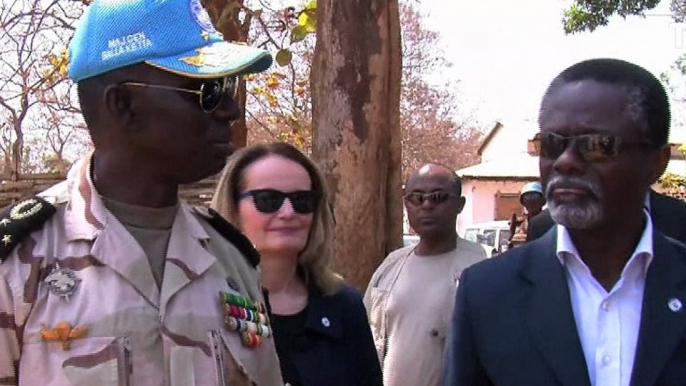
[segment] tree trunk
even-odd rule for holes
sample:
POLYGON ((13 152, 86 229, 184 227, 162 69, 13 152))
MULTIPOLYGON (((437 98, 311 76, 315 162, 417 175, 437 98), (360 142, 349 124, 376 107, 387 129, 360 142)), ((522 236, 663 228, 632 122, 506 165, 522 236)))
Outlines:
POLYGON ((313 142, 313 155, 325 172, 332 197, 336 223, 335 268, 347 281, 361 290, 365 289, 372 274, 387 254, 401 245, 402 229, 401 154, 399 120, 399 107, 401 72, 401 49, 398 0, 318 0, 317 41, 311 75, 314 135, 313 142))

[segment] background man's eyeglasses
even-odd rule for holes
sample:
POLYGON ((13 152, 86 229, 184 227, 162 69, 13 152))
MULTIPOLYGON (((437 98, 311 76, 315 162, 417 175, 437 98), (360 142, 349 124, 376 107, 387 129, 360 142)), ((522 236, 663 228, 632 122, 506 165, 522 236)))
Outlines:
POLYGON ((625 141, 620 137, 612 135, 600 134, 588 134, 568 137, 549 132, 542 132, 535 135, 533 143, 536 154, 541 157, 554 160, 561 156, 571 144, 574 149, 585 161, 594 162, 608 161, 617 157, 623 148, 631 145, 642 147, 651 147, 652 145, 646 142, 631 142, 625 141))
POLYGON ((221 79, 212 79, 203 81, 199 90, 194 90, 169 86, 163 85, 157 85, 138 82, 125 82, 120 85, 127 86, 136 86, 191 93, 199 95, 199 102, 201 107, 204 112, 209 113, 213 112, 219 105, 223 96, 227 95, 234 99, 237 92, 238 76, 229 76, 221 79))
POLYGON ((437 191, 428 193, 416 192, 412 192, 405 195, 404 198, 405 200, 413 205, 418 206, 423 204, 427 200, 434 204, 440 204, 445 202, 454 197, 456 195, 447 192, 441 191, 437 191))
POLYGON ((252 197, 254 205, 259 212, 269 214, 277 212, 282 206, 286 198, 288 198, 294 211, 300 214, 309 214, 314 212, 317 206, 318 196, 315 192, 310 190, 304 191, 284 192, 271 189, 259 189, 257 190, 252 190, 241 193, 238 198, 241 200, 248 197, 252 197))

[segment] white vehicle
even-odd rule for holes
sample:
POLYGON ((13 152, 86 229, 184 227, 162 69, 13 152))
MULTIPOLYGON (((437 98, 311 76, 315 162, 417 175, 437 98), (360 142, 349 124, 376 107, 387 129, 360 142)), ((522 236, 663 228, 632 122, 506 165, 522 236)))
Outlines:
POLYGON ((405 247, 416 244, 419 242, 419 236, 415 235, 405 234, 403 236, 403 247, 405 247))
POLYGON ((488 257, 491 257, 506 251, 508 247, 508 241, 510 237, 510 232, 509 221, 504 220, 502 221, 495 221, 472 224, 465 231, 464 239, 481 244, 486 252, 488 257))

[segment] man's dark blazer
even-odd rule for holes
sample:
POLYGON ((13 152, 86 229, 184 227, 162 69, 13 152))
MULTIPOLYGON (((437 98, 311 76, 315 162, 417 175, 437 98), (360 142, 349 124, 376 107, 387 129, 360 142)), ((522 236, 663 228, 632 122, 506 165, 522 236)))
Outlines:
MULTIPOLYGON (((509 386, 591 386, 582 348, 576 327, 565 272, 556 255, 556 242, 557 232, 555 228, 539 239, 511 250, 499 256, 474 265, 463 272, 460 282, 446 349, 444 368, 444 386, 477 386, 486 385, 509 386)), ((667 304, 673 299, 678 299, 686 306, 686 245, 665 237, 658 231, 654 231, 653 259, 647 273, 638 342, 631 382, 631 386, 686 386, 686 307, 673 312, 667 304)))
MULTIPOLYGON (((686 243, 686 202, 650 190, 650 213, 655 227, 667 236, 686 243)), ((544 235, 555 223, 552 219, 547 209, 532 218, 529 222, 527 232, 527 242, 537 239, 544 235)))

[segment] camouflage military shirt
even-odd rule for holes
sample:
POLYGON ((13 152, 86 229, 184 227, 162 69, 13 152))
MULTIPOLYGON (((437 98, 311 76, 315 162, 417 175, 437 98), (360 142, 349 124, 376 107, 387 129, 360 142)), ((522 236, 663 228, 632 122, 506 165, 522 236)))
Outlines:
POLYGON ((38 230, 23 238, 0 266, 0 385, 132 385, 151 386, 260 385, 283 385, 272 337, 264 337, 256 348, 245 345, 240 334, 225 327, 225 308, 220 302, 220 292, 231 293, 256 302, 263 301, 257 270, 233 245, 208 223, 208 213, 181 203, 172 227, 161 290, 156 284, 147 259, 141 247, 118 220, 105 207, 90 179, 90 156, 75 164, 64 183, 43 193, 47 201, 55 202, 57 210, 38 230))

